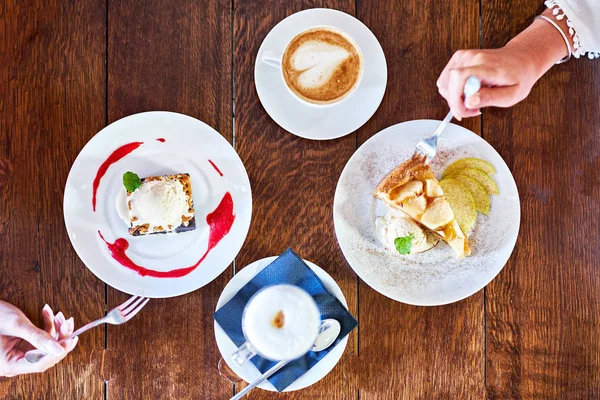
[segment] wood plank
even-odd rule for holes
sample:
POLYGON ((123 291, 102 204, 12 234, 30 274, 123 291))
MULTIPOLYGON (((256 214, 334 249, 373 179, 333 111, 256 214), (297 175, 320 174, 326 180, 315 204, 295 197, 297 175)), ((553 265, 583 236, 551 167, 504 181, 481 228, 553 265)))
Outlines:
MULTIPOLYGON (((597 244, 600 228, 597 212, 600 207, 600 182, 598 175, 600 164, 600 110, 597 105, 600 88, 600 64, 586 59, 574 60, 565 65, 555 66, 534 88, 526 100, 508 110, 492 109, 484 111, 484 136, 503 156, 514 174, 521 197, 522 219, 518 243, 512 257, 500 275, 488 286, 486 310, 487 316, 487 389, 489 398, 600 398, 600 324, 597 317, 600 312, 600 276, 597 272, 600 256, 597 244)), ((483 0, 483 47, 499 47, 527 26, 541 9, 540 2, 523 0, 512 2, 509 7, 503 0, 483 0)))
MULTIPOLYGON (((357 315, 357 278, 345 261, 335 239, 332 217, 333 197, 338 178, 346 162, 355 150, 356 136, 352 134, 337 140, 320 142, 301 139, 283 130, 266 113, 259 101, 254 85, 254 66, 259 47, 268 32, 285 17, 304 9, 318 7, 330 7, 354 14, 354 1, 344 0, 285 2, 267 0, 263 1, 239 1, 235 2, 234 23, 235 52, 234 56, 236 121, 235 125, 236 147, 248 171, 253 191, 253 219, 248 238, 236 262, 239 269, 258 259, 282 253, 287 247, 291 247, 302 257, 314 262, 330 273, 341 287, 348 301, 350 313, 357 315)), ((356 398, 356 389, 348 385, 342 374, 342 368, 339 364, 327 377, 309 388, 292 394, 278 395, 282 399, 327 399, 356 398)), ((274 394, 256 389, 248 398, 257 399, 271 399, 274 394)), ((357 345, 357 331, 351 333, 346 353, 352 353, 357 345)), ((236 384, 239 391, 245 384, 236 384)))
MULTIPOLYGON (((483 291, 455 304, 438 307, 416 307, 389 300, 361 282, 359 291, 360 305, 360 355, 347 363, 351 379, 360 389, 361 398, 382 399, 482 398, 484 383, 483 291)), ((400 122, 417 119, 441 119, 447 114, 447 105, 437 91, 436 80, 454 51, 463 48, 477 48, 479 44, 479 2, 474 0, 437 2, 380 0, 376 2, 358 1, 357 15, 374 33, 383 47, 388 67, 388 84, 385 97, 375 116, 358 132, 360 144, 386 127, 400 122)), ((480 120, 476 117, 461 124, 479 134, 480 120)))
MULTIPOLYGON (((93 276, 81 262, 72 248, 64 228, 62 206, 64 186, 71 165, 81 148, 105 123, 105 3, 101 1, 37 1, 19 2, 11 0, 0 3, 0 297, 22 309, 35 324, 42 325, 41 310, 45 302, 75 319, 77 325, 101 316, 104 310, 104 284, 93 276)), ((42 374, 17 377, 0 382, 0 397, 10 399, 39 398, 43 395, 48 398, 103 398, 104 386, 98 372, 104 342, 102 330, 95 330, 83 337, 75 351, 56 367, 42 374)))
MULTIPOLYGON (((231 2, 222 0, 168 2, 167 1, 110 1, 108 16, 108 117, 110 122, 130 114, 152 110, 168 110, 186 114, 206 122, 231 141, 232 137, 232 47, 231 2)), ((108 328, 108 347, 111 355, 108 380, 108 398, 197 398, 216 399, 227 398, 232 392, 232 386, 218 376, 217 365, 220 358, 214 337, 212 314, 221 291, 231 276, 230 268, 218 278, 200 290, 177 298, 151 301, 135 319, 123 326, 108 328)), ((109 292, 109 306, 116 306, 128 297, 112 288, 109 292)))

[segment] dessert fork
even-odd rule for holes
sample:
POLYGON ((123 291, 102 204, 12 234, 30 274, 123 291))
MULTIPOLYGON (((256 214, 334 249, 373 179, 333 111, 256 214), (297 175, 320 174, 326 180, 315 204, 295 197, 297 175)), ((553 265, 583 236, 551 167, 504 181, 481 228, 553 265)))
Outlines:
MULTIPOLYGON (((146 297, 141 297, 142 291, 141 291, 119 306, 113 309, 104 317, 90 323, 80 328, 67 337, 58 342, 61 343, 78 336, 84 332, 92 328, 105 323, 116 325, 123 324, 131 319, 147 304, 150 299, 146 297)), ((32 363, 36 362, 48 354, 40 350, 33 350, 26 353, 25 358, 28 362, 32 363)))
MULTIPOLYGON (((425 165, 429 163, 435 157, 437 149, 437 139, 444 131, 454 116, 451 110, 438 127, 432 136, 429 137, 418 142, 412 158, 425 159, 425 165)), ((481 84, 480 80, 476 76, 472 76, 467 79, 464 88, 464 95, 466 99, 479 91, 481 84)))

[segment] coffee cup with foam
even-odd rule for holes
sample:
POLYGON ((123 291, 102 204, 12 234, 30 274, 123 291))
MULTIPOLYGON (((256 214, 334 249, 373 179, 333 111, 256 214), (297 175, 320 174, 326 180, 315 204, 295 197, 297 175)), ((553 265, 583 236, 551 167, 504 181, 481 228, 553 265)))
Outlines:
POLYGON ((364 65, 362 51, 352 37, 341 29, 330 26, 314 26, 295 35, 280 54, 277 50, 266 50, 261 53, 260 58, 262 62, 280 69, 282 78, 285 86, 296 99, 305 104, 316 107, 325 107, 337 104, 351 96, 362 80, 364 65))
POLYGON ((310 350, 319 332, 321 318, 319 310, 312 296, 298 286, 284 284, 270 286, 259 290, 249 301, 244 310, 242 318, 242 328, 246 341, 232 356, 233 360, 239 364, 243 364, 257 354, 266 359, 273 361, 291 360, 301 357, 310 350))

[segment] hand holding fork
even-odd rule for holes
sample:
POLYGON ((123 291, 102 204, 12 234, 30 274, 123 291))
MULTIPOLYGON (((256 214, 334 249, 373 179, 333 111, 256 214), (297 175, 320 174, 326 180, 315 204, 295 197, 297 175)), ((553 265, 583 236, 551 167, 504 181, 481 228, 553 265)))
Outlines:
MULTIPOLYGON (((146 305, 150 298, 140 296, 142 292, 139 292, 121 305, 113 309, 104 317, 90 323, 80 328, 67 337, 61 340, 59 343, 63 342, 78 336, 84 332, 92 328, 105 323, 116 325, 122 324, 130 320, 134 316, 146 305)), ((48 354, 40 350, 33 350, 26 353, 25 358, 29 363, 35 363, 48 354)))

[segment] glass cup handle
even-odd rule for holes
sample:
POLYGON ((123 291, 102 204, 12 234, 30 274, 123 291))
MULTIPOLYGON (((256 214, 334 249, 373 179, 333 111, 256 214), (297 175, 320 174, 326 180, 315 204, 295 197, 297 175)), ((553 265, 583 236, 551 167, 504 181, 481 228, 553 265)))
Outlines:
POLYGON ((257 354, 253 347, 252 347, 250 343, 246 342, 236 350, 232 355, 233 360, 240 365, 244 364, 245 362, 249 360, 257 354))
POLYGON ((267 50, 262 52, 261 57, 261 61, 270 66, 277 68, 281 68, 281 56, 280 56, 275 52, 273 51, 267 50))

